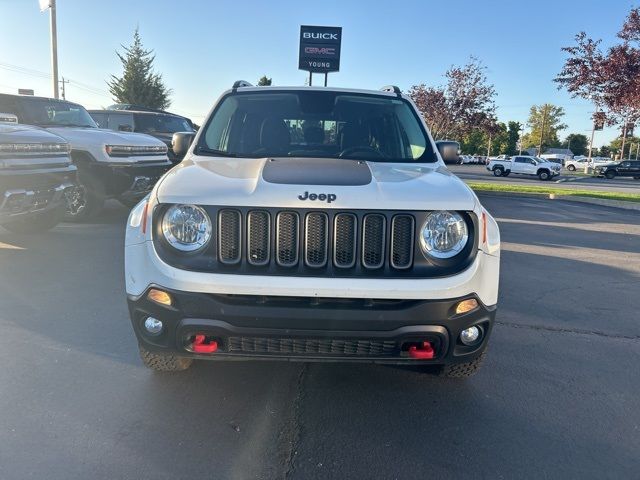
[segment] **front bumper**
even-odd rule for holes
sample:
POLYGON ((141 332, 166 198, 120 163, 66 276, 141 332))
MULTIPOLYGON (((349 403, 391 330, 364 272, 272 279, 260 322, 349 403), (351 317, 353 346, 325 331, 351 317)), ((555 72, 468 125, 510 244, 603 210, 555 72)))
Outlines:
POLYGON ((150 161, 133 163, 129 164, 109 163, 102 164, 97 162, 92 165, 95 176, 103 181, 106 195, 114 197, 121 197, 134 199, 141 198, 151 191, 153 187, 160 177, 172 167, 170 160, 162 160, 160 161, 150 161))
POLYGON ((133 328, 139 342, 148 350, 195 358, 231 360, 245 358, 299 360, 306 361, 351 361, 404 364, 410 363, 447 364, 471 361, 485 349, 490 335, 496 312, 495 306, 485 306, 480 301, 476 310, 460 315, 455 315, 455 307, 460 300, 478 297, 471 295, 460 298, 441 300, 387 300, 303 297, 285 297, 199 293, 179 291, 161 288, 172 296, 172 306, 162 306, 148 299, 145 293, 139 296, 128 295, 128 302, 133 328), (218 349, 211 353, 193 353, 193 340, 195 335, 205 335, 208 341, 216 341, 218 349), (460 332, 471 326, 479 326, 483 337, 474 345, 468 347, 459 341, 460 332), (410 346, 429 341, 435 351, 432 359, 418 359, 409 354, 410 346), (144 320, 149 317, 161 320, 164 326, 160 335, 150 335, 144 328, 144 320))
POLYGON ((76 179, 76 167, 71 165, 52 168, 45 168, 4 171, 0 172, 0 222, 5 223, 32 214, 39 213, 62 207, 64 203, 64 193, 73 187, 76 179))

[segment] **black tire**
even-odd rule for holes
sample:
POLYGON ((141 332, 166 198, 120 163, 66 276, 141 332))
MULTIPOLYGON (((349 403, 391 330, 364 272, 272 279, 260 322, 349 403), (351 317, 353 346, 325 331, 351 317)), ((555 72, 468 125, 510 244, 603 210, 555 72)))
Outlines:
POLYGON ((604 175, 607 179, 611 179, 615 178, 616 174, 614 171, 608 170, 610 171, 606 171, 604 175))
POLYGON ((510 171, 505 171, 503 174, 504 177, 508 177, 510 173, 510 171))
POLYGON ((571 164, 572 165, 567 166, 567 170, 571 171, 572 172, 576 171, 576 167, 575 166, 571 164))
POLYGON ((155 353, 148 350, 141 345, 139 345, 140 358, 145 366, 153 370, 163 372, 173 372, 186 370, 192 365, 193 359, 181 357, 171 354, 165 354, 155 353))
POLYGON ((446 365, 442 366, 438 372, 438 376, 446 378, 467 378, 475 375, 480 368, 484 360, 485 352, 470 362, 446 365))
POLYGON ((137 198, 123 197, 118 197, 117 200, 124 206, 130 209, 131 209, 140 202, 141 198, 137 198))
POLYGON ((28 234, 41 233, 49 230, 57 225, 61 220, 63 213, 63 209, 56 209, 50 211, 29 215, 24 218, 7 223, 2 225, 4 228, 12 232, 22 234, 28 234))
POLYGON ((85 221, 96 214, 102 209, 105 199, 103 189, 97 180, 87 172, 79 168, 75 188, 69 189, 65 192, 66 204, 65 220, 72 222, 81 222, 85 221))
POLYGON ((501 167, 495 167, 493 170, 493 175, 497 177, 499 177, 503 176, 504 172, 503 168, 501 167))
POLYGON ((542 171, 538 172, 538 176, 541 181, 547 181, 551 179, 552 177, 549 171, 547 170, 540 170, 542 171))

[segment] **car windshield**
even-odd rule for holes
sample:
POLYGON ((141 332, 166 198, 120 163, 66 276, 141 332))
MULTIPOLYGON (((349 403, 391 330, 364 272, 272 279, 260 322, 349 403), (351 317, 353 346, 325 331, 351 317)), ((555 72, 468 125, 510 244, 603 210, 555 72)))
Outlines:
POLYGON ((44 99, 30 99, 23 101, 24 118, 21 119, 23 123, 31 124, 41 126, 71 126, 97 128, 96 124, 84 107, 73 103, 42 98, 44 99))
POLYGON ((387 96, 320 91, 272 92, 251 92, 231 94, 222 100, 205 126, 196 153, 216 155, 222 154, 241 157, 297 157, 352 158, 384 162, 432 162, 436 159, 428 137, 415 111, 405 99, 387 96))
POLYGON ((187 120, 181 117, 171 115, 155 114, 134 114, 135 123, 137 132, 153 134, 154 133, 172 133, 185 131, 189 132, 193 131, 187 120))

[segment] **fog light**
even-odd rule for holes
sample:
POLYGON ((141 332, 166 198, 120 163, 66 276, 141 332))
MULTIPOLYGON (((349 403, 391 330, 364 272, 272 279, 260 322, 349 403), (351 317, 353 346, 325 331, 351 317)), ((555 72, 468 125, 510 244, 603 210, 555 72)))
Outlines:
POLYGON ((477 308, 478 306, 478 301, 475 299, 469 299, 461 301, 457 305, 455 311, 456 314, 463 314, 473 310, 477 308))
POLYGON ((151 317, 145 318, 144 326, 148 333, 155 335, 159 334, 163 328, 163 323, 158 319, 151 317))
POLYGON ((147 296, 148 299, 160 304, 168 306, 172 305, 172 298, 168 293, 161 290, 151 288, 148 293, 147 296))
POLYGON ((460 339, 463 344, 468 345, 472 345, 477 342, 480 337, 481 331, 477 326, 472 326, 462 331, 460 335, 460 339))

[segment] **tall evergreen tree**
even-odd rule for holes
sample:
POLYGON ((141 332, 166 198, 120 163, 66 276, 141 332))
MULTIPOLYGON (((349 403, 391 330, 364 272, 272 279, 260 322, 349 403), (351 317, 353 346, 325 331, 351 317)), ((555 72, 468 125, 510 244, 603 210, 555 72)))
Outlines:
POLYGON ((153 71, 153 64, 155 57, 152 50, 145 50, 138 30, 136 27, 133 44, 129 47, 122 46, 126 54, 116 53, 123 66, 123 73, 121 77, 113 75, 108 83, 110 92, 117 103, 128 103, 156 109, 167 109, 171 103, 169 97, 172 91, 166 87, 160 74, 153 71))
POLYGON ((259 86, 271 86, 272 84, 272 78, 269 78, 265 75, 263 75, 259 80, 257 84, 259 86))

